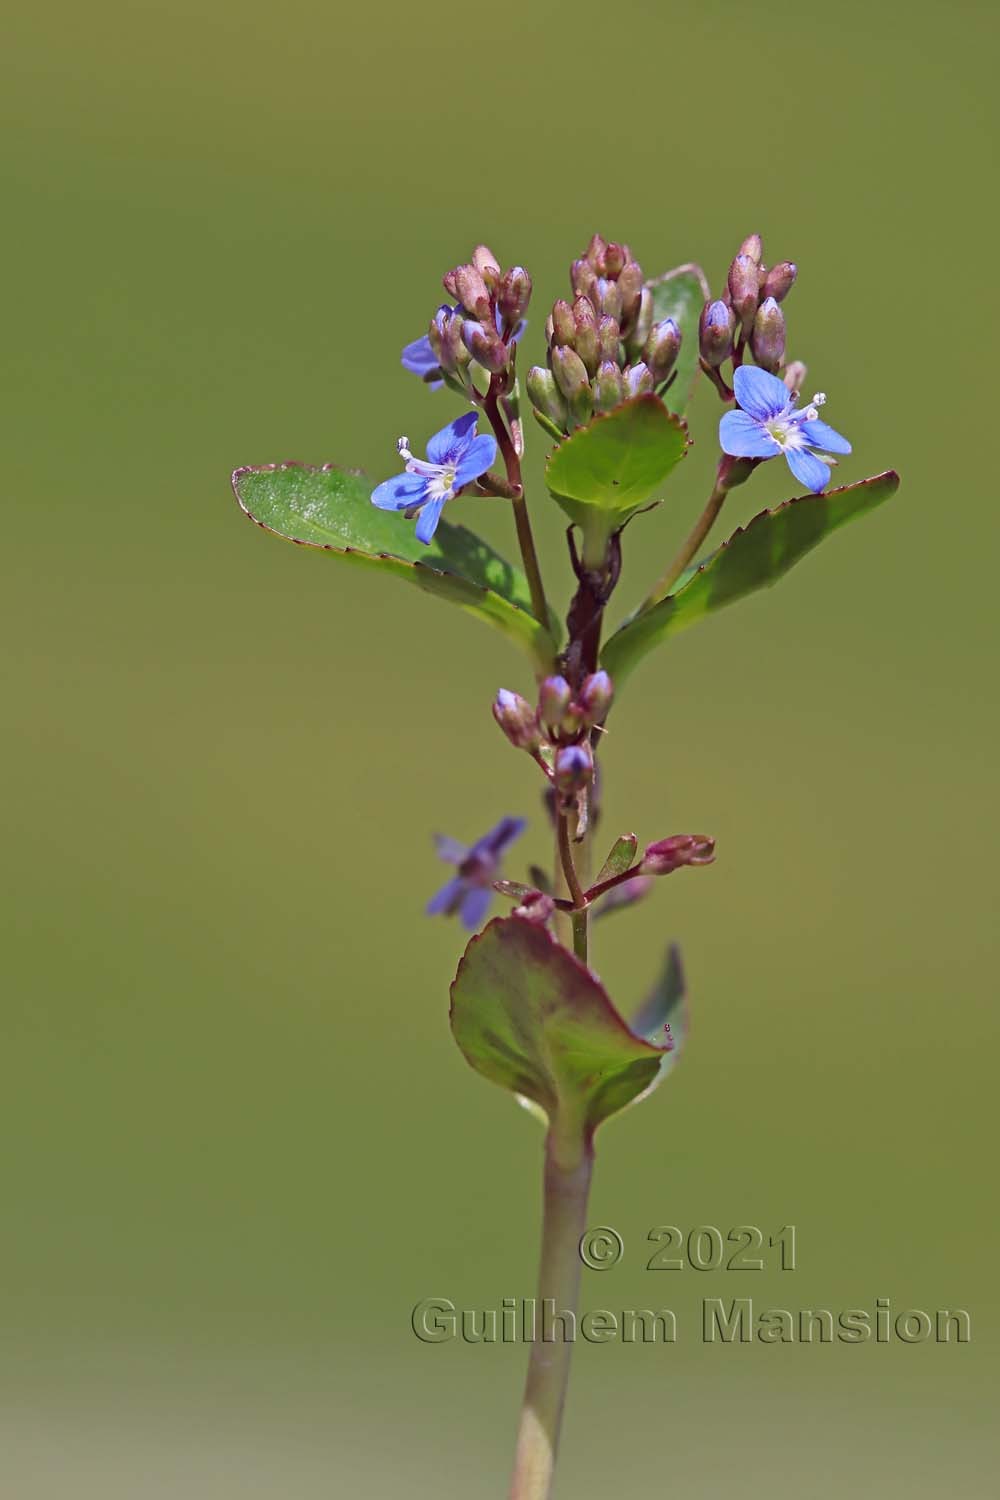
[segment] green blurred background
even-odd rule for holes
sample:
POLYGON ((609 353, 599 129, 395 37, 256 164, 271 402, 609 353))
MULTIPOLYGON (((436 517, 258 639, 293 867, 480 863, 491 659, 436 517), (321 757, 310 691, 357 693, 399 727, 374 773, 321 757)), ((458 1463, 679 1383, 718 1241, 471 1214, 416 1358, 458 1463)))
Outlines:
MULTIPOLYGON (((478 1308, 533 1290, 540 1136, 533 1123, 464 1066, 446 1028, 447 987, 463 938, 420 911, 439 878, 430 831, 471 839, 504 811, 531 813, 526 855, 547 850, 531 766, 508 753, 487 712, 497 685, 526 689, 530 674, 503 639, 441 603, 266 537, 240 518, 227 487, 232 466, 293 456, 392 472, 399 431, 421 441, 456 410, 401 371, 397 354, 438 304, 440 274, 483 239, 536 276, 532 354, 544 312, 593 229, 629 240, 650 274, 696 257, 716 286, 741 237, 760 229, 768 257, 798 261, 791 344, 856 446, 845 479, 897 465, 905 484, 888 508, 829 542, 780 586, 684 636, 642 668, 616 713, 608 750, 607 832, 712 831, 721 857, 600 930, 597 965, 623 1005, 642 994, 669 936, 682 939, 693 989, 694 1038, 668 1088, 603 1132, 592 1219, 622 1231, 627 1257, 613 1272, 584 1274, 584 1307, 674 1306, 683 1331, 676 1347, 578 1346, 559 1495, 926 1496, 992 1493, 989 1375, 995 1368, 996 793, 994 383, 987 372, 998 219, 988 184, 996 122, 996 12, 989 6, 579 3, 477 7, 100 1, 24 8, 7 20, 0 64, 6 218, 4 631, 2 1416, 3 1491, 19 1500, 399 1496, 494 1500, 505 1491, 525 1349, 417 1344, 408 1312, 429 1294, 478 1308), (696 1334, 701 1297, 751 1295, 761 1304, 969 1308, 971 1345, 704 1348, 696 1334), (798 1225, 800 1269, 793 1275, 646 1274, 649 1226, 798 1225)), ((621 601, 647 587, 708 489, 718 405, 703 390, 694 410, 695 446, 660 512, 636 524, 621 601)), ((535 510, 553 591, 567 584, 560 525, 537 486, 542 441, 531 431, 535 510)), ((733 498, 732 523, 792 492, 774 465, 733 498)), ((471 501, 466 519, 510 551, 508 517, 471 501)))

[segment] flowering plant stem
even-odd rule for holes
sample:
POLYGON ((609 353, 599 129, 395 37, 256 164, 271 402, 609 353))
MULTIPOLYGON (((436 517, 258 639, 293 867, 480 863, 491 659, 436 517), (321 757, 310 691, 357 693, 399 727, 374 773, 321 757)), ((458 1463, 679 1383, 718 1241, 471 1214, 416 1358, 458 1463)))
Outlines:
POLYGON ((651 607, 667 596, 677 581, 696 556, 711 530, 720 512, 728 491, 722 472, 724 465, 720 465, 720 472, 713 490, 696 522, 666 571, 652 589, 643 604, 643 608, 651 607))
POLYGON ((576 869, 569 832, 569 816, 560 810, 557 817, 557 834, 559 858, 573 907, 570 914, 572 926, 574 953, 584 963, 588 963, 588 918, 587 899, 582 888, 576 869))
MULTIPOLYGON (((555 1120, 547 1135, 545 1155, 542 1240, 536 1305, 544 1310, 547 1298, 554 1313, 576 1312, 581 1268, 579 1244, 586 1227, 586 1217, 593 1163, 593 1146, 579 1130, 564 1132, 555 1120)), ((532 1343, 516 1449, 510 1500, 549 1500, 553 1478, 573 1343, 564 1336, 548 1342, 536 1337, 532 1343)))
POLYGON ((486 395, 481 398, 482 408, 491 426, 504 462, 521 556, 529 586, 533 611, 539 623, 545 626, 548 622, 548 607, 521 477, 520 457, 500 408, 502 377, 493 374, 486 395))

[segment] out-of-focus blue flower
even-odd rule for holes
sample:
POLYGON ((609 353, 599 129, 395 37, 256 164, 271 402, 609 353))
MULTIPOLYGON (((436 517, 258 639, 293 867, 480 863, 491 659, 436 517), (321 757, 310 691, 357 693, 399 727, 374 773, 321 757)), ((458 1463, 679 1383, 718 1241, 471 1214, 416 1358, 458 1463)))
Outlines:
POLYGON ((468 412, 433 436, 427 444, 428 460, 415 459, 410 451, 408 438, 400 437, 396 448, 405 462, 405 472, 382 483, 371 494, 372 503, 380 509, 417 514, 416 537, 425 544, 429 544, 433 537, 445 503, 456 496, 463 487, 477 479, 490 468, 496 457, 496 441, 491 435, 476 435, 477 412, 468 412))
POLYGON ((526 828, 525 819, 505 817, 488 833, 468 848, 449 838, 438 835, 435 840, 438 855, 445 861, 458 867, 456 875, 436 893, 426 908, 428 915, 458 915, 467 929, 475 931, 480 926, 485 917, 492 899, 492 883, 499 877, 502 858, 507 848, 526 828))
POLYGON ((742 365, 734 373, 734 390, 740 410, 727 412, 721 419, 719 433, 720 444, 725 453, 737 457, 767 459, 783 454, 795 478, 814 493, 821 493, 829 482, 833 454, 850 454, 851 444, 827 424, 819 420, 818 408, 826 402, 825 394, 817 393, 806 408, 797 411, 795 400, 782 380, 760 368, 742 365))

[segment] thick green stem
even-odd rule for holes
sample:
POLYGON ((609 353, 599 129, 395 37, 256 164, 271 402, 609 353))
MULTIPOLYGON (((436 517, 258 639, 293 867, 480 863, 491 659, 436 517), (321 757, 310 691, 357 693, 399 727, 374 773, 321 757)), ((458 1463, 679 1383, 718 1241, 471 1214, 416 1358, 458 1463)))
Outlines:
POLYGON ((593 1161, 593 1147, 575 1131, 567 1139, 553 1124, 546 1141, 542 1240, 537 1298, 535 1339, 532 1343, 509 1500, 546 1500, 550 1497, 573 1345, 580 1276, 579 1242, 586 1228, 586 1215, 593 1161))

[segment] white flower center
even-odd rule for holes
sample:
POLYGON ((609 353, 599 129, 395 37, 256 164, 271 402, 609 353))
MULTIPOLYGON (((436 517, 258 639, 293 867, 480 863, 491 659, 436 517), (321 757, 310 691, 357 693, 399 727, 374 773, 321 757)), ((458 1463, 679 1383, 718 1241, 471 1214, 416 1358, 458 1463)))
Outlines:
POLYGON ((436 464, 426 460, 421 460, 414 457, 410 448, 408 436, 401 436, 397 441, 397 451, 404 460, 406 471, 425 479, 427 483, 426 500, 451 499, 457 472, 457 463, 436 464))

